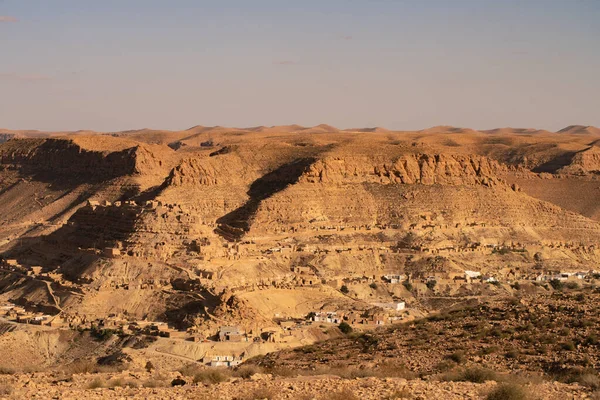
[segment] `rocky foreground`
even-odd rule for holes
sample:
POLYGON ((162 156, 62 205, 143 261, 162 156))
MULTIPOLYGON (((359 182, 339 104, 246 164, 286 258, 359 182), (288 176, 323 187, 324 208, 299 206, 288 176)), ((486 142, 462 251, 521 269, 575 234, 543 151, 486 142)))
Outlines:
MULTIPOLYGON (((6 376, 0 378, 0 398, 36 399, 116 399, 133 398, 156 399, 233 399, 241 400, 262 399, 329 399, 333 400, 376 399, 490 399, 490 394, 501 385, 510 385, 491 381, 479 384, 467 382, 447 382, 415 380, 408 380, 400 378, 371 378, 343 379, 332 376, 304 376, 292 378, 275 378, 269 375, 257 374, 248 379, 233 378, 226 382, 211 385, 187 383, 182 386, 170 387, 142 387, 165 384, 167 382, 154 380, 150 375, 127 373, 118 374, 89 374, 77 375, 67 380, 55 380, 51 374, 37 374, 6 376), (101 385, 113 386, 95 388, 101 385)), ((597 399, 598 394, 576 384, 564 384, 556 382, 543 382, 519 385, 523 392, 515 394, 521 397, 496 397, 493 399, 597 399)))

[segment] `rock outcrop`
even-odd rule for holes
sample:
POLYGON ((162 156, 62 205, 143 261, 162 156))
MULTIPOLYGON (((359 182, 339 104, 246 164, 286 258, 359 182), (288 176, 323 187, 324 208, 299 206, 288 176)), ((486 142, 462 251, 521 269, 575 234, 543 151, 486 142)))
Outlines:
POLYGON ((162 166, 162 161, 154 156, 144 145, 140 145, 116 151, 102 151, 85 149, 71 139, 49 138, 47 139, 19 139, 6 142, 0 149, 0 164, 6 168, 17 169, 26 174, 57 177, 65 177, 92 180, 106 180, 121 176, 141 174, 162 166))
POLYGON ((583 175, 590 173, 596 173, 600 172, 600 146, 591 146, 589 149, 576 153, 573 157, 569 165, 562 168, 558 171, 559 173, 583 175))
POLYGON ((423 184, 427 185, 438 184, 475 184, 486 183, 497 179, 496 174, 507 169, 496 161, 480 156, 473 156, 434 154, 410 154, 398 157, 392 160, 379 157, 369 157, 365 156, 355 157, 329 157, 315 162, 300 180, 301 182, 322 183, 380 183, 423 184))

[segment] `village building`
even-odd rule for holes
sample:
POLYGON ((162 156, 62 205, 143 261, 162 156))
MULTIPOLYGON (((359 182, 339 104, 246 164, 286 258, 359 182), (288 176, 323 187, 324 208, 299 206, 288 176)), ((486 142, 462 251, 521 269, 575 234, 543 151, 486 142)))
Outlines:
POLYGON ((400 283, 405 280, 406 280, 406 275, 402 274, 390 274, 382 276, 382 279, 387 282, 391 284, 396 284, 400 283))
POLYGON ((218 335, 219 341, 240 342, 246 340, 245 334, 239 327, 235 326, 224 326, 219 329, 218 335))
POLYGON ((288 320, 290 321, 281 321, 279 324, 282 329, 287 330, 291 330, 296 326, 296 322, 292 320, 288 320))
POLYGON ((482 275, 481 278, 482 282, 493 283, 499 282, 498 281, 495 277, 487 275, 482 275))
POLYGON ((279 331, 275 330, 267 330, 261 334, 261 338, 265 341, 267 342, 276 343, 281 341, 281 334, 279 331))
POLYGON ((241 356, 219 355, 208 355, 202 358, 203 363, 212 367, 233 367, 238 365, 242 363, 243 357, 241 356))
POLYGON ((103 251, 103 255, 108 258, 115 258, 121 256, 121 250, 117 248, 105 248, 103 251))
POLYGON ((292 271, 297 274, 306 275, 314 275, 314 273, 310 266, 296 266, 292 268, 292 271))
POLYGON ((400 311, 405 310, 406 306, 405 302, 392 302, 388 303, 370 303, 374 306, 395 311, 400 311))
POLYGON ((312 317, 312 321, 315 322, 322 322, 338 324, 342 322, 343 318, 343 315, 338 315, 338 313, 334 312, 316 312, 312 317))
POLYGON ((464 273, 465 280, 468 282, 470 282, 474 279, 480 278, 481 276, 481 272, 477 271, 475 271, 465 270, 464 273))
POLYGON ((62 327, 66 325, 67 321, 58 315, 54 317, 46 320, 45 320, 43 324, 47 326, 54 327, 62 327))

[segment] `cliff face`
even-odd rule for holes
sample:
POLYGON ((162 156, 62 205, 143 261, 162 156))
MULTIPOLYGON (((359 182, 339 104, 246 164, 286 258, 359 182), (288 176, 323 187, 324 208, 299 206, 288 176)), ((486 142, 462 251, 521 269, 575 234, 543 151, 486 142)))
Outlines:
POLYGON ((185 160, 172 170, 167 180, 168 184, 172 186, 213 186, 226 183, 231 182, 232 177, 242 173, 241 168, 238 168, 239 162, 232 161, 228 166, 222 163, 213 161, 213 159, 190 159, 185 160))
POLYGON ((567 166, 562 168, 557 172, 561 173, 582 175, 589 173, 596 173, 600 172, 600 147, 597 146, 593 146, 588 149, 577 153, 573 157, 571 163, 567 166))
POLYGON ((490 179, 495 179, 496 174, 507 169, 496 161, 480 156, 470 156, 435 154, 409 154, 390 160, 366 157, 332 157, 319 160, 310 167, 308 172, 299 180, 302 182, 317 183, 380 183, 423 184, 427 185, 436 184, 476 184, 486 182, 490 179))
MULTIPOLYGON (((284 181, 291 183, 296 180, 301 183, 343 183, 424 184, 428 185, 435 184, 480 184, 485 180, 496 179, 497 174, 508 169, 496 161, 477 155, 470 156, 435 154, 409 154, 392 157, 382 156, 329 156, 319 159, 312 159, 301 176, 292 178, 284 175, 287 169, 275 170, 268 179, 284 181)), ((243 166, 235 156, 229 156, 216 159, 210 158, 186 160, 172 170, 167 182, 173 186, 193 185, 198 186, 214 186, 223 184, 242 183, 260 177, 260 171, 253 171, 251 166, 243 166)), ((303 160, 295 160, 296 164, 303 160)))
POLYGON ((68 139, 30 139, 12 140, 3 144, 0 148, 0 165, 7 168, 18 169, 26 174, 47 175, 54 177, 65 177, 92 180, 104 180, 126 175, 140 174, 160 166, 162 162, 153 156, 151 152, 141 145, 117 151, 104 151, 88 150, 68 139))

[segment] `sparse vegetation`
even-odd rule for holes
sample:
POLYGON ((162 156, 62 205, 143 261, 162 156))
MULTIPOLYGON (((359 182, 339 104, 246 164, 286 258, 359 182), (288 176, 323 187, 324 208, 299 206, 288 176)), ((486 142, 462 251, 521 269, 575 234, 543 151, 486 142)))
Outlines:
POLYGON ((550 284, 554 290, 562 290, 564 286, 563 282, 557 279, 553 279, 549 282, 550 284))
POLYGON ((212 368, 199 371, 193 375, 193 379, 194 383, 201 383, 210 385, 213 384, 217 384, 229 380, 231 374, 229 370, 225 369, 212 368))
POLYGON ((564 284, 564 287, 570 290, 574 290, 579 288, 579 284, 576 282, 573 281, 569 281, 564 284))
POLYGON ((487 396, 485 400, 525 400, 530 399, 525 389, 520 386, 515 384, 505 383, 498 384, 487 396))
POLYGON ((343 389, 343 390, 327 394, 323 397, 323 400, 359 400, 357 396, 349 389, 343 389))
POLYGON ((250 378, 254 375, 263 371, 260 367, 252 365, 243 365, 233 370, 232 375, 235 377, 239 377, 244 379, 248 379, 250 378))
POLYGON ((14 368, 2 367, 0 367, 0 375, 10 375, 15 373, 16 372, 14 368))
POLYGON ((351 333, 353 330, 351 326, 347 323, 345 322, 341 322, 338 327, 342 333, 347 334, 351 333))
POLYGON ((202 367, 197 364, 193 363, 190 363, 185 365, 177 371, 183 376, 186 377, 193 377, 198 373, 205 371, 205 368, 202 367))
POLYGON ((89 389, 96 389, 105 387, 105 383, 101 378, 97 377, 88 384, 87 387, 89 389))
POLYGON ((340 289, 340 292, 344 294, 348 294, 349 292, 349 290, 347 286, 346 285, 342 285, 340 289))
POLYGON ((465 362, 466 360, 466 355, 464 351, 457 351, 453 353, 452 353, 447 356, 448 359, 458 364, 461 364, 465 362))
POLYGON ((93 326, 90 330, 90 334, 95 338, 101 341, 105 341, 109 339, 114 335, 118 333, 118 331, 117 330, 109 329, 103 329, 93 326))
POLYGON ((451 372, 443 376, 442 375, 442 380, 449 381, 472 382, 475 383, 483 383, 487 381, 494 381, 498 379, 498 376, 496 372, 486 368, 480 367, 468 367, 470 368, 465 368, 458 371, 451 372))
POLYGON ((573 342, 569 341, 565 342, 561 342, 560 346, 563 350, 570 351, 574 351, 576 348, 575 344, 573 342))

